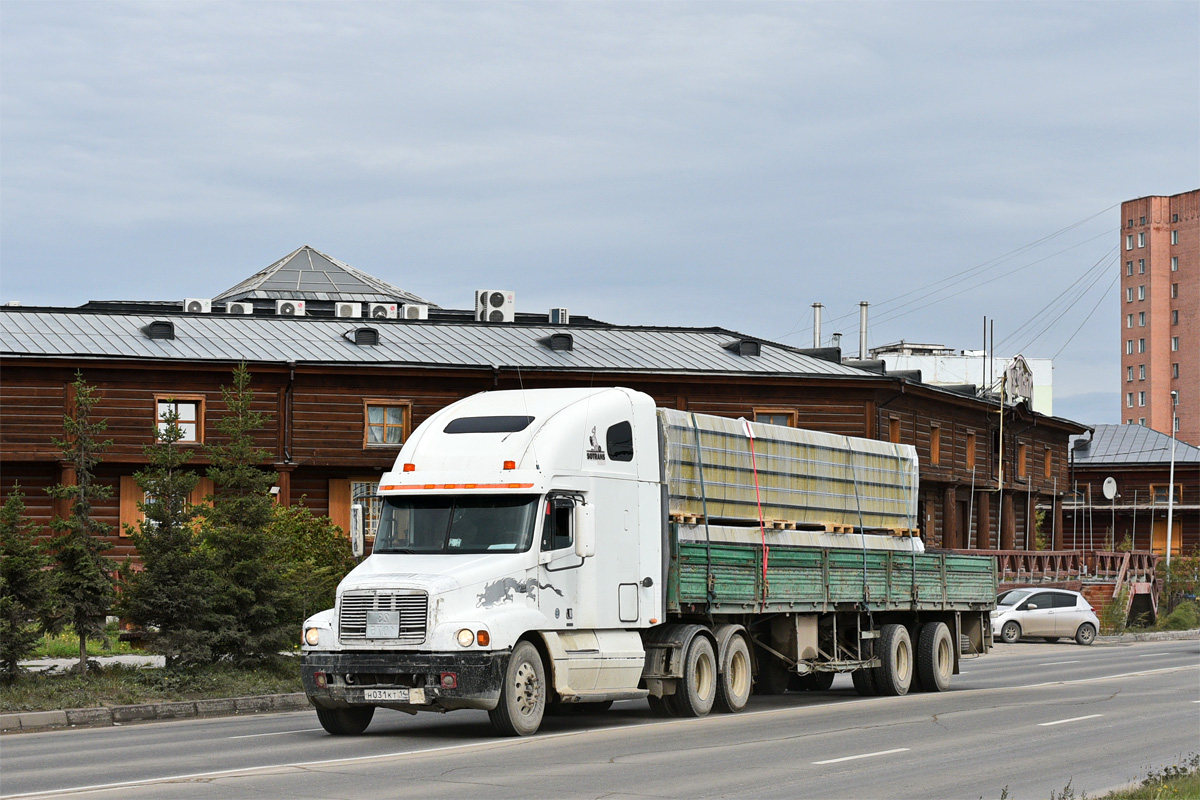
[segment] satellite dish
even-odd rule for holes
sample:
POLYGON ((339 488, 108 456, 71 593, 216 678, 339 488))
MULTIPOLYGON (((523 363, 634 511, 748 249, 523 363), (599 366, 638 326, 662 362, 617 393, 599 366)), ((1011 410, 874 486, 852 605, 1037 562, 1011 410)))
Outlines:
POLYGON ((1111 500, 1115 498, 1117 494, 1117 485, 1115 480, 1112 476, 1105 478, 1103 483, 1102 490, 1105 498, 1111 500))

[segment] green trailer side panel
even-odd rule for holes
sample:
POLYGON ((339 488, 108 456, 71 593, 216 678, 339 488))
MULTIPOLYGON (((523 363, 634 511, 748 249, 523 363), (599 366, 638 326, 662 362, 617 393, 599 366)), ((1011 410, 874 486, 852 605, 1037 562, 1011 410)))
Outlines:
POLYGON ((816 612, 851 606, 877 611, 900 610, 978 610, 991 607, 995 600, 997 583, 994 558, 950 554, 773 545, 768 550, 765 602, 763 590, 762 545, 679 542, 672 549, 668 603, 671 611, 690 610, 716 613, 759 612, 816 612), (711 573, 712 602, 710 607, 706 587, 711 573))

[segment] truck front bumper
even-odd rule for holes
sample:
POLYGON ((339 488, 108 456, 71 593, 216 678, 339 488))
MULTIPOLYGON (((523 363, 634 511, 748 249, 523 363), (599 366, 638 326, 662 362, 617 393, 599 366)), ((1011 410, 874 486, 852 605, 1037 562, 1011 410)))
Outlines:
POLYGON ((426 710, 441 711, 468 708, 491 710, 498 704, 503 674, 509 650, 469 653, 427 653, 372 651, 339 652, 311 651, 302 654, 302 677, 305 693, 314 706, 329 709, 371 705, 410 711, 426 710))

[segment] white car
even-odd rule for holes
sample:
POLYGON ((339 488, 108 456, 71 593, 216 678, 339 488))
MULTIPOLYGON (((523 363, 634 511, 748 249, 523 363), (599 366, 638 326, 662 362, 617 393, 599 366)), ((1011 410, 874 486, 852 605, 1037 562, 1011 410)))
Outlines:
POLYGON ((1021 588, 1005 591, 998 596, 996 609, 991 614, 993 635, 1002 642, 1013 643, 1024 637, 1040 637, 1051 643, 1063 638, 1073 638, 1079 645, 1092 645, 1099 629, 1099 621, 1094 610, 1081 594, 1070 590, 1042 588, 1021 588))

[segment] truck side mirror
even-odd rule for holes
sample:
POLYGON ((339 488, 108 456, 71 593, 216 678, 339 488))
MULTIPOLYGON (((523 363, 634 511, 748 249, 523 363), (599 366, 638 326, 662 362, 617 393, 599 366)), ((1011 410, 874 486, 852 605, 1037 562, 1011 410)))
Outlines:
POLYGON ((593 556, 595 552, 595 527, 592 505, 579 502, 574 506, 575 552, 581 559, 593 556))
POLYGON ((350 510, 350 539, 352 555, 357 559, 362 557, 364 551, 363 506, 360 504, 353 504, 350 510))

